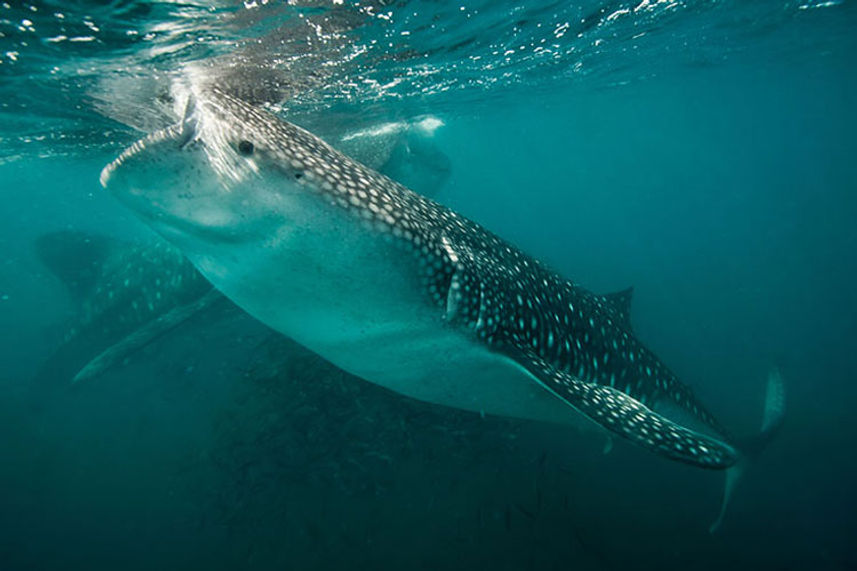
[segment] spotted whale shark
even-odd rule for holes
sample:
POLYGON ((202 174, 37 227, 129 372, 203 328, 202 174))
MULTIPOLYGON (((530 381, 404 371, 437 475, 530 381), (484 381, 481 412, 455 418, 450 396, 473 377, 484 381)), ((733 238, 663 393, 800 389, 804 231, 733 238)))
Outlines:
POLYGON ((209 308, 213 311, 228 303, 176 248, 165 241, 134 243, 107 236, 72 230, 60 230, 46 233, 38 237, 34 245, 37 257, 67 291, 72 308, 56 346, 37 372, 34 382, 35 387, 61 386, 71 381, 77 382, 93 378, 114 366, 125 361, 141 349, 191 318, 209 308))
MULTIPOLYGON (((130 359, 137 352, 194 317, 214 323, 231 305, 210 285, 177 248, 164 241, 145 240, 134 242, 113 237, 74 230, 59 230, 40 235, 34 245, 37 259, 58 279, 69 295, 73 309, 56 346, 36 375, 35 385, 42 386, 89 380, 130 359)), ((367 123, 355 129, 340 122, 315 121, 339 150, 428 196, 434 195, 443 187, 450 173, 449 160, 433 139, 434 132, 444 123, 436 117, 424 116, 417 119, 382 123, 367 123)))
MULTIPOLYGON (((629 321, 630 291, 605 296, 588 291, 473 221, 338 152, 314 134, 210 86, 191 89, 183 121, 136 141, 101 171, 101 184, 182 252, 216 288, 250 314, 356 376, 417 399, 482 413, 570 424, 586 421, 668 458, 703 468, 724 469, 739 465, 746 452, 698 398, 634 333, 629 321), (699 426, 688 426, 663 414, 663 404, 680 409, 699 426)), ((782 406, 772 408, 762 439, 772 435, 782 416, 782 406)))

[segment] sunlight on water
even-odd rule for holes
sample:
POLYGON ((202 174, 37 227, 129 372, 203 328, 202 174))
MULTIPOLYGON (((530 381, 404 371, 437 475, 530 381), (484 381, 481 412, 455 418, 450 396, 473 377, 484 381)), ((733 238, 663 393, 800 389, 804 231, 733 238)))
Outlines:
MULTIPOLYGON (((437 107, 496 96, 512 88, 543 91, 560 84, 619 86, 688 66, 724 65, 735 53, 749 57, 766 42, 777 42, 777 51, 794 52, 816 48, 795 30, 809 7, 851 9, 836 2, 691 2, 644 0, 637 2, 530 2, 522 6, 483 2, 437 4, 432 2, 244 2, 115 2, 103 7, 97 3, 3 3, 0 7, 0 107, 5 118, 3 155, 68 153, 109 144, 128 127, 150 131, 177 119, 169 107, 170 82, 190 65, 216 76, 247 100, 310 113, 327 107, 396 101, 437 107)), ((846 34, 845 26, 832 25, 829 33, 846 34)), ((834 20, 842 15, 826 10, 834 20)))

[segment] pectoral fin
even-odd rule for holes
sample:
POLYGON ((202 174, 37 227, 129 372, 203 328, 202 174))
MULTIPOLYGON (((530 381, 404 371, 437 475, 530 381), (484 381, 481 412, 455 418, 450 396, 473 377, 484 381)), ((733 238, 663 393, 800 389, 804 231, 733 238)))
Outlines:
POLYGON ((552 368, 536 355, 528 353, 518 360, 545 388, 595 422, 610 431, 668 458, 704 468, 723 469, 733 465, 738 459, 738 452, 726 443, 683 427, 656 413, 632 397, 611 387, 585 382, 567 373, 552 368))
POLYGON ((195 301, 175 308, 148 323, 105 350, 90 361, 78 372, 72 380, 73 384, 89 380, 98 376, 193 316, 203 311, 224 298, 217 290, 213 289, 195 301))

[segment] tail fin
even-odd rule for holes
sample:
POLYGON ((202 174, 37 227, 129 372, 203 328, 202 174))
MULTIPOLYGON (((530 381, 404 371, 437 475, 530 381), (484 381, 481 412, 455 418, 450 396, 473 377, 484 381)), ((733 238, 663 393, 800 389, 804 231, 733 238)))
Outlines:
POLYGON ((766 400, 761 433, 759 437, 763 444, 767 444, 782 424, 785 411, 785 390, 781 375, 777 367, 770 370, 766 393, 766 400))
POLYGON ((720 511, 716 519, 709 528, 710 533, 716 532, 721 525, 729 502, 733 492, 748 466, 758 458, 777 433, 783 422, 785 411, 785 390, 781 375, 777 368, 773 368, 769 373, 768 377, 762 423, 760 432, 739 442, 738 447, 741 452, 740 460, 726 471, 726 478, 720 511))

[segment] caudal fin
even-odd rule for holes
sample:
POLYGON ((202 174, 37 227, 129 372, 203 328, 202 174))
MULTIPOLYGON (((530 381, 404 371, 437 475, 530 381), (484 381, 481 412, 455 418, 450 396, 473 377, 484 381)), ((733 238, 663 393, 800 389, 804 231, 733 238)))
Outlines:
POLYGON ((782 424, 785 412, 785 390, 781 375, 776 367, 770 371, 768 381, 766 393, 766 399, 761 434, 758 436, 763 439, 765 444, 767 444, 782 424))
POLYGON ((785 412, 785 390, 780 371, 775 367, 769 372, 766 390, 765 403, 761 427, 759 432, 739 442, 740 459, 733 466, 726 470, 726 478, 720 510, 716 519, 709 528, 710 533, 716 532, 721 525, 728 505, 735 488, 749 465, 755 461, 775 436, 782 425, 785 412))

